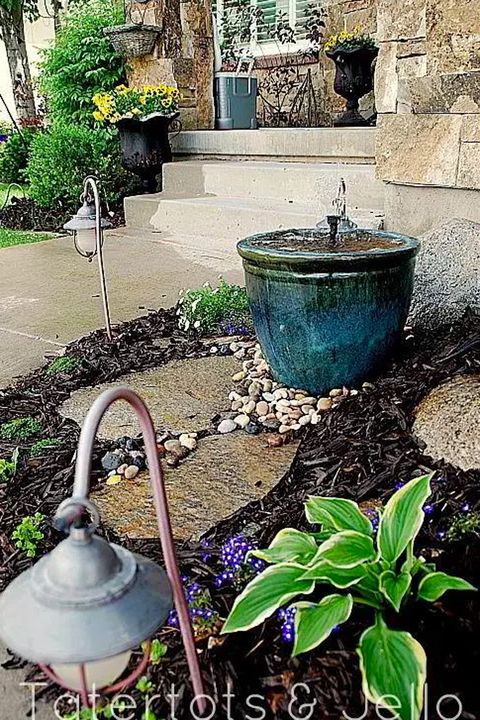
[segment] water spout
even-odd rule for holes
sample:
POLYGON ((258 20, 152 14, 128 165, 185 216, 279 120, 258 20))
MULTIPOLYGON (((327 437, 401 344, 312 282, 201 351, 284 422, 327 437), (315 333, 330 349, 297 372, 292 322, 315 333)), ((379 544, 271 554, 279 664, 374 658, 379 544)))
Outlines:
POLYGON ((330 232, 332 233, 332 226, 328 218, 338 218, 337 227, 335 234, 335 238, 339 231, 340 232, 356 229, 358 226, 348 217, 347 210, 347 196, 346 183, 343 177, 341 178, 338 187, 336 197, 332 200, 333 212, 331 215, 327 215, 323 220, 317 223, 316 227, 320 229, 330 228, 330 232))

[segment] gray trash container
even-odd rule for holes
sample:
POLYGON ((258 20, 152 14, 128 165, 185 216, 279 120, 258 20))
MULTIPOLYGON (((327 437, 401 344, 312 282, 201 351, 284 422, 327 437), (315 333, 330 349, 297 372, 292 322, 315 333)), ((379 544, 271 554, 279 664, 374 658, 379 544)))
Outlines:
POLYGON ((220 72, 215 74, 215 94, 216 128, 221 130, 236 129, 257 129, 256 109, 257 87, 257 79, 248 73, 228 72, 220 72))

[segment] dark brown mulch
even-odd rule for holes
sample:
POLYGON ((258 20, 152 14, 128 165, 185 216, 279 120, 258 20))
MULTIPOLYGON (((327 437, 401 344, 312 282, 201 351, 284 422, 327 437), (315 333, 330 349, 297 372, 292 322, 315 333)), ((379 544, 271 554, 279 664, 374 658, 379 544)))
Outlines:
MULTIPOLYGON (((40 207, 31 197, 19 198, 13 197, 11 202, 0 212, 0 226, 15 230, 21 230, 51 232, 61 232, 65 223, 70 219, 72 212, 62 207, 48 208, 40 207)), ((108 217, 114 228, 123 226, 125 222, 123 203, 119 202, 118 206, 112 207, 108 217)))
MULTIPOLYGON (((305 435, 290 471, 264 500, 245 507, 208 533, 213 561, 204 561, 204 548, 187 544, 178 549, 183 571, 210 589, 215 610, 225 617, 236 593, 232 588, 216 589, 214 581, 216 552, 222 541, 241 532, 254 536, 262 546, 283 526, 304 527, 302 504, 308 494, 341 495, 361 501, 383 501, 392 494, 395 483, 435 469, 433 508, 418 543, 426 557, 434 559, 442 569, 465 577, 480 586, 480 541, 474 536, 448 544, 437 535, 467 503, 472 510, 480 509, 480 471, 465 472, 425 456, 411 433, 414 408, 432 387, 458 374, 480 372, 480 321, 468 317, 461 327, 441 329, 431 337, 419 337, 406 344, 401 355, 375 384, 357 397, 349 399, 305 435)), ((67 353, 82 360, 82 367, 70 375, 51 379, 42 369, 21 381, 16 388, 0 392, 0 421, 31 414, 42 421, 45 436, 64 437, 65 445, 45 458, 22 465, 14 481, 0 491, 0 556, 2 560, 0 582, 4 585, 30 563, 12 548, 10 533, 23 516, 39 509, 49 515, 70 491, 72 481, 72 457, 79 431, 74 423, 60 419, 57 410, 59 403, 79 386, 112 380, 127 371, 158 366, 171 359, 207 353, 209 347, 174 330, 174 311, 160 311, 118 327, 111 348, 100 331, 72 345, 67 353), (161 338, 169 338, 169 345, 155 343, 161 338)), ((226 694, 228 681, 233 685, 232 715, 236 718, 259 716, 245 705, 246 696, 253 693, 266 697, 267 717, 288 718, 289 692, 297 682, 308 684, 293 709, 301 717, 300 704, 318 702, 312 717, 339 720, 344 710, 353 717, 363 715, 363 702, 355 649, 360 632, 372 621, 368 611, 356 611, 351 623, 330 639, 320 650, 300 659, 290 660, 276 621, 269 621, 260 629, 202 648, 201 659, 206 682, 219 707, 216 717, 228 717, 226 694)), ((444 693, 457 694, 463 704, 462 719, 471 720, 480 716, 480 704, 476 690, 480 653, 480 602, 474 594, 453 593, 431 607, 413 603, 400 620, 390 619, 413 633, 425 647, 429 660, 429 694, 431 708, 444 693)), ((159 693, 168 692, 172 681, 180 694, 177 718, 190 718, 188 674, 178 635, 169 632, 162 638, 170 644, 166 660, 148 671, 159 693)), ((158 542, 146 541, 126 544, 154 559, 160 559, 158 542)), ((455 717, 458 708, 445 702, 442 708, 445 717, 455 717)), ((12 444, 1 443, 0 456, 12 450, 12 444)), ((159 702, 158 717, 166 716, 166 707, 159 702)), ((51 530, 44 549, 57 539, 51 530)), ((378 717, 371 707, 365 718, 378 717)), ((98 469, 99 444, 94 467, 98 469)))

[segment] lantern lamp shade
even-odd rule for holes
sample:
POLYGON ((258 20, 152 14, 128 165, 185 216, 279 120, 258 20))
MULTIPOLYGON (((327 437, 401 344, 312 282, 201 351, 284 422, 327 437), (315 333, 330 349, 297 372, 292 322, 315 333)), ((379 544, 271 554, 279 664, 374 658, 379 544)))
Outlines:
POLYGON ((47 555, 13 581, 0 597, 0 638, 14 653, 34 663, 56 666, 89 663, 123 655, 128 662, 128 653, 153 635, 164 623, 172 606, 172 590, 165 571, 153 562, 89 533, 86 529, 72 529, 70 536, 47 555))
MULTIPOLYGON (((88 231, 96 229, 96 213, 94 205, 85 200, 82 206, 77 212, 63 227, 66 231, 75 232, 88 231)), ((101 228, 106 229, 112 226, 109 221, 102 218, 101 221, 101 228)))

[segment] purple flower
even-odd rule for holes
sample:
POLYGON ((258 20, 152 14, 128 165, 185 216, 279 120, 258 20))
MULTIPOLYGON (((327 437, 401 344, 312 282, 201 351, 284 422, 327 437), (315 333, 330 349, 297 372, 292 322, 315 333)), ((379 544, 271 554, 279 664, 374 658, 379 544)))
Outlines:
POLYGON ((281 632, 282 640, 286 643, 293 643, 295 636, 295 617, 297 612, 295 608, 290 608, 286 609, 280 608, 277 613, 277 616, 281 624, 281 632))
POLYGON ((216 586, 220 587, 225 584, 230 584, 234 582, 243 571, 247 570, 255 574, 262 571, 265 566, 264 562, 254 557, 247 557, 250 551, 255 549, 255 546, 242 535, 236 535, 225 542, 220 551, 220 561, 223 569, 216 577, 216 586))

